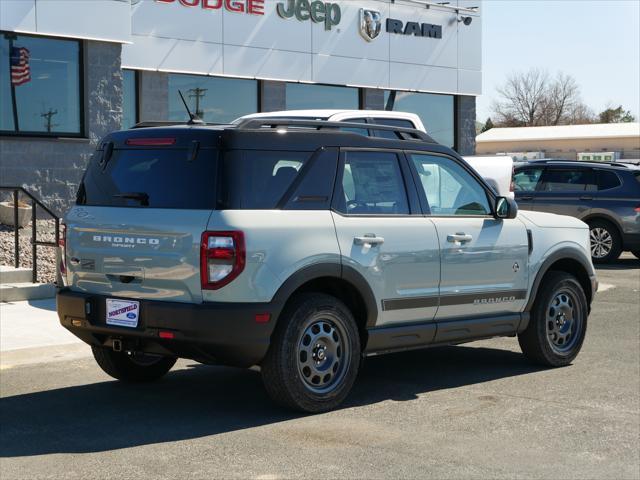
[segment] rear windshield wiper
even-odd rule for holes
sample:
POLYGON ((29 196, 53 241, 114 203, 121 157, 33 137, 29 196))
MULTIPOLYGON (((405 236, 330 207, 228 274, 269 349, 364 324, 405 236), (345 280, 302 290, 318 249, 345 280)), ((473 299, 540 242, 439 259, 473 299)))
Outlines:
POLYGON ((149 195, 144 192, 123 192, 125 193, 114 194, 113 197, 134 200, 139 201, 141 206, 149 206, 149 195))

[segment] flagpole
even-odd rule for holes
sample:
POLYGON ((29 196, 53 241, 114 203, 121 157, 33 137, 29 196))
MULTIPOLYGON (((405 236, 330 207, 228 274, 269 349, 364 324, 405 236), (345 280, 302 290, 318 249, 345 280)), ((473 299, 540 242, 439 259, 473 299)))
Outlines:
POLYGON ((19 132, 19 124, 17 106, 15 86, 11 78, 11 60, 13 53, 13 40, 14 42, 13 36, 8 36, 9 44, 9 69, 11 89, 12 109, 13 112, 14 128, 16 132, 19 132))

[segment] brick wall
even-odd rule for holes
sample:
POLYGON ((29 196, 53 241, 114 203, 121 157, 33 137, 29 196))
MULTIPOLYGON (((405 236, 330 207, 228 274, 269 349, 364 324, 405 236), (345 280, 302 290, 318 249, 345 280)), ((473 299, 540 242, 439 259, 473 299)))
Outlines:
POLYGON ((120 129, 122 118, 122 93, 121 48, 119 44, 102 42, 86 41, 84 46, 85 120, 86 139, 55 139, 31 137, 0 137, 0 185, 22 185, 61 215, 74 201, 78 185, 87 163, 99 140, 109 132, 120 129))

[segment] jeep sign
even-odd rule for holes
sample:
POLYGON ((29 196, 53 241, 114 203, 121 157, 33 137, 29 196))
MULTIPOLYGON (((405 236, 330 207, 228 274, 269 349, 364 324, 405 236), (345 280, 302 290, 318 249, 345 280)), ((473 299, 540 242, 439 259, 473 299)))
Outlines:
POLYGON ((341 17, 341 10, 339 4, 329 3, 325 3, 319 0, 315 0, 311 2, 308 0, 286 0, 277 4, 277 12, 280 17, 286 19, 294 17, 300 21, 305 21, 310 19, 315 23, 324 23, 325 30, 331 30, 332 26, 336 26, 340 23, 341 17))

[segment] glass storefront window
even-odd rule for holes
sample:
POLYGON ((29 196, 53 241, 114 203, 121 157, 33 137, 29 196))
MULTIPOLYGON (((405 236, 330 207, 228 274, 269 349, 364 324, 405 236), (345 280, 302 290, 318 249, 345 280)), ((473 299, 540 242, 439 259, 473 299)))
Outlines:
POLYGON ((0 33, 0 131, 11 134, 25 134, 78 135, 82 134, 80 53, 81 49, 80 42, 73 40, 65 40, 0 33))
POLYGON ((138 121, 138 114, 137 103, 138 99, 137 84, 137 72, 134 70, 125 70, 122 71, 123 77, 123 106, 122 129, 128 129, 135 125, 138 121))
POLYGON ((393 91, 385 91, 384 99, 385 105, 385 110, 402 111, 418 114, 426 128, 428 134, 439 143, 449 147, 453 148, 455 143, 454 122, 454 95, 449 95, 393 91))
POLYGON ((287 83, 286 88, 286 106, 287 110, 311 109, 359 109, 359 92, 358 88, 310 84, 294 83, 287 83))
POLYGON ((180 74, 169 74, 169 121, 188 121, 188 115, 180 98, 178 91, 182 92, 192 112, 206 122, 217 123, 228 123, 241 116, 258 111, 258 85, 256 80, 227 78, 180 74))

